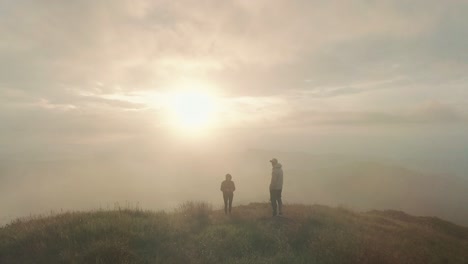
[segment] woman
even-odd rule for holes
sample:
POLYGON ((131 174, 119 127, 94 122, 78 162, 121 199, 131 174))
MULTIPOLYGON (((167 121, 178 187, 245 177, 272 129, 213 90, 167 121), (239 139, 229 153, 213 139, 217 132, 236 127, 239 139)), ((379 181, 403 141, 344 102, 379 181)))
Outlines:
POLYGON ((219 189, 223 192, 224 206, 224 210, 226 215, 228 212, 228 204, 229 206, 229 214, 231 214, 232 203, 233 197, 233 193, 235 190, 235 185, 233 181, 232 180, 231 181, 232 177, 230 174, 226 174, 226 180, 221 183, 221 188, 219 189))

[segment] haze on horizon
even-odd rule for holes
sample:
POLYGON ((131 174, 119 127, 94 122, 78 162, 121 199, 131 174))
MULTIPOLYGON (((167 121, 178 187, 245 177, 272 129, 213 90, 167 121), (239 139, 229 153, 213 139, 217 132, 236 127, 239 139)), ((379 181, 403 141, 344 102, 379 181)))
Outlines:
POLYGON ((269 170, 268 159, 277 156, 283 163, 291 188, 285 195, 286 201, 335 205, 350 201, 347 206, 366 209, 403 209, 415 214, 432 214, 468 225, 468 215, 457 218, 457 210, 468 201, 462 194, 468 180, 468 3, 460 0, 304 1, 215 1, 158 1, 140 0, 64 1, 0 0, 0 213, 0 220, 53 210, 89 209, 124 201, 140 202, 146 208, 170 208, 187 199, 220 203, 218 184, 229 171, 239 187, 234 203, 265 201, 269 170), (383 170, 382 175, 405 174, 416 189, 434 179, 445 187, 434 186, 439 209, 421 208, 425 196, 433 198, 424 188, 413 207, 398 207, 403 201, 393 200, 371 205, 359 199, 360 189, 338 199, 326 187, 321 193, 317 186, 333 186, 324 177, 355 176, 361 168, 369 188, 378 186, 377 168, 383 170), (454 188, 462 189, 455 195, 447 193, 454 188), (312 197, 305 186, 317 193, 312 197), (356 169, 356 174, 346 172, 356 169))

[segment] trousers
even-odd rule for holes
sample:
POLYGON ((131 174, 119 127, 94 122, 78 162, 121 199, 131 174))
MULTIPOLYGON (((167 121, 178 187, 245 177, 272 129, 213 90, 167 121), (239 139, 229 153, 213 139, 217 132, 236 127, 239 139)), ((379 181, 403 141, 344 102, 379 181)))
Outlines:
POLYGON ((224 206, 224 210, 226 215, 227 214, 229 209, 229 213, 231 213, 233 197, 233 192, 223 192, 224 206))
POLYGON ((282 214, 282 198, 281 200, 282 189, 279 189, 275 190, 270 190, 270 199, 273 212, 274 217, 276 215, 279 209, 279 214, 282 214))

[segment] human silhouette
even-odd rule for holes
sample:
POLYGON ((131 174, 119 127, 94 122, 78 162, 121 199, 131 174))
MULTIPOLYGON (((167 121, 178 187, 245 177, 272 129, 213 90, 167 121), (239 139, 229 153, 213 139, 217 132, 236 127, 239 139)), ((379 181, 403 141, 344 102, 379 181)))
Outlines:
POLYGON ((272 167, 271 181, 269 189, 270 189, 270 198, 272 209, 272 216, 276 216, 279 211, 279 215, 282 215, 282 197, 281 199, 283 184, 283 173, 282 166, 275 157, 274 159, 270 160, 272 167))
POLYGON ((231 213, 233 197, 233 194, 235 190, 235 185, 230 174, 226 174, 226 180, 224 180, 221 184, 220 190, 223 192, 224 206, 224 210, 226 215, 229 212, 230 215, 231 213))

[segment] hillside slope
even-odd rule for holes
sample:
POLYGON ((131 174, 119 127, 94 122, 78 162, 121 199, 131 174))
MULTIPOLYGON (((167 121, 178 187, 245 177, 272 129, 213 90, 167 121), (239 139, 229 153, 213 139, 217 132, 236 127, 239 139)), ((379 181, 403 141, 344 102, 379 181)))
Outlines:
POLYGON ((399 211, 373 211, 365 213, 354 212, 341 208, 332 208, 323 206, 285 205, 285 217, 269 217, 270 211, 268 204, 258 203, 236 207, 232 216, 226 217, 220 210, 212 210, 209 205, 202 203, 186 203, 173 213, 126 210, 66 213, 58 215, 25 220, 18 220, 0 229, 0 263, 225 263, 468 263, 468 229, 436 218, 411 216, 399 211))

